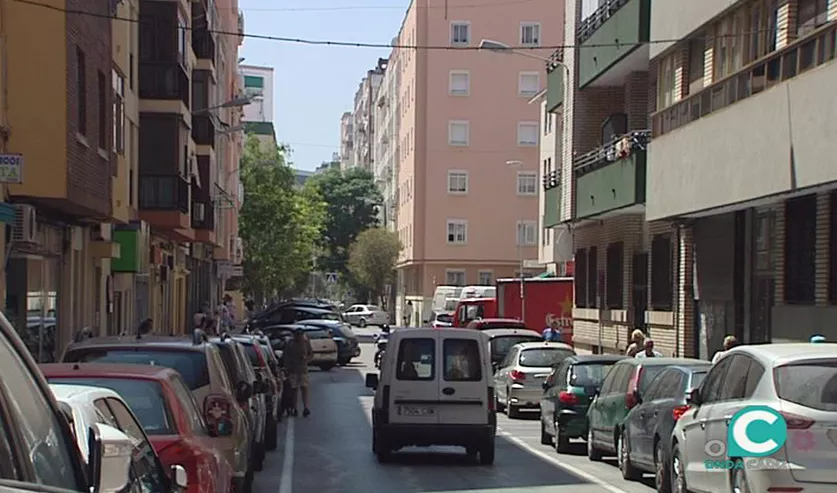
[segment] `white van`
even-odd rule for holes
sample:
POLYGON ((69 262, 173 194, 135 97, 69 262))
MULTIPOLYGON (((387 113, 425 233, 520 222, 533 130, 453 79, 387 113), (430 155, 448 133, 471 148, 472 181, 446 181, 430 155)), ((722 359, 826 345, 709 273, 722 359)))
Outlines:
POLYGON ((479 331, 460 329, 435 330, 431 329, 412 329, 394 332, 390 335, 380 374, 372 373, 366 375, 366 386, 376 390, 372 413, 373 425, 372 449, 381 463, 389 461, 393 452, 408 446, 463 446, 469 456, 479 456, 480 464, 493 465, 495 452, 496 415, 491 361, 488 352, 488 336, 479 331))

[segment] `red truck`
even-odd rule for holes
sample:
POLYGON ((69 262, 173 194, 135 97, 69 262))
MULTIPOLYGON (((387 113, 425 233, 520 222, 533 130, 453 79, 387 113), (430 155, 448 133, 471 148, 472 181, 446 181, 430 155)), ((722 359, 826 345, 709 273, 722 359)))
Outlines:
POLYGON ((572 277, 562 277, 558 278, 528 278, 524 280, 525 315, 522 311, 522 302, 520 294, 521 283, 519 279, 497 279, 497 305, 496 316, 502 318, 514 318, 523 320, 530 329, 541 332, 554 321, 558 322, 561 333, 561 342, 572 344, 573 336, 573 321, 572 317, 574 286, 572 277))

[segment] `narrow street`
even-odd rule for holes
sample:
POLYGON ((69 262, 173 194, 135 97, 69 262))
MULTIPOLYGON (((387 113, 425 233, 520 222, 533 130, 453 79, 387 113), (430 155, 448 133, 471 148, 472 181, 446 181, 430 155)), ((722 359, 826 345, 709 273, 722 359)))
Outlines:
POLYGON ((393 464, 380 465, 371 452, 371 420, 372 392, 364 387, 364 374, 375 369, 371 363, 374 349, 373 344, 363 344, 363 356, 349 366, 324 372, 312 369, 312 415, 308 418, 285 419, 281 426, 279 450, 268 455, 264 471, 256 476, 254 492, 259 493, 367 493, 372 491, 408 493, 429 492, 470 493, 562 493, 648 493, 653 491, 650 475, 644 483, 623 481, 613 462, 593 463, 587 460, 583 442, 579 442, 572 455, 557 455, 554 450, 539 443, 539 425, 537 419, 511 420, 500 414, 497 457, 494 467, 483 467, 467 460, 463 451, 454 448, 408 449, 397 455, 393 464))

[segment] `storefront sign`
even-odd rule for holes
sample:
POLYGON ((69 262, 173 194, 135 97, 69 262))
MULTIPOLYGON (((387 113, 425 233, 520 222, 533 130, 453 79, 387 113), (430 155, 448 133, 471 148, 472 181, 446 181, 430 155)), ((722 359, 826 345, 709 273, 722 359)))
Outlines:
POLYGON ((23 183, 22 173, 23 169, 24 159, 22 154, 0 154, 0 183, 20 184, 23 183))

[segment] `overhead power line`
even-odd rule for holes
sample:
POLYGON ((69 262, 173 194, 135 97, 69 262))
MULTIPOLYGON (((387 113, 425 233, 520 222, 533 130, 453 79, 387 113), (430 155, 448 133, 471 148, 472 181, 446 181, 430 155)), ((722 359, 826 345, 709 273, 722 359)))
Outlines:
MULTIPOLYGON (((362 48, 391 49, 419 50, 428 51, 490 51, 489 49, 476 46, 418 45, 395 44, 332 40, 324 40, 232 32, 217 30, 209 30, 209 32, 220 35, 231 36, 301 45, 362 48)), ((622 47, 638 44, 642 45, 665 44, 671 44, 695 38, 684 38, 662 39, 645 41, 621 43, 602 43, 577 45, 571 44, 531 46, 510 46, 506 49, 513 51, 527 51, 579 49, 584 49, 608 47, 622 47)), ((11 0, 15 2, 69 14, 111 19, 137 23, 139 20, 74 9, 67 9, 41 3, 34 0, 11 0)), ((735 34, 705 37, 709 39, 742 37, 747 38, 761 31, 750 31, 735 34)), ((772 33, 776 30, 770 29, 762 32, 772 33)))
MULTIPOLYGON (((407 6, 381 5, 377 6, 369 5, 358 5, 354 6, 349 5, 337 7, 289 7, 267 8, 248 8, 240 9, 246 12, 250 11, 257 12, 326 12, 349 11, 390 10, 407 10, 407 6)), ((529 3, 536 0, 504 0, 506 1, 485 2, 481 3, 444 5, 441 1, 437 4, 424 6, 417 6, 416 8, 425 10, 442 9, 447 9, 451 11, 455 11, 461 9, 486 8, 502 6, 515 5, 529 3)))

